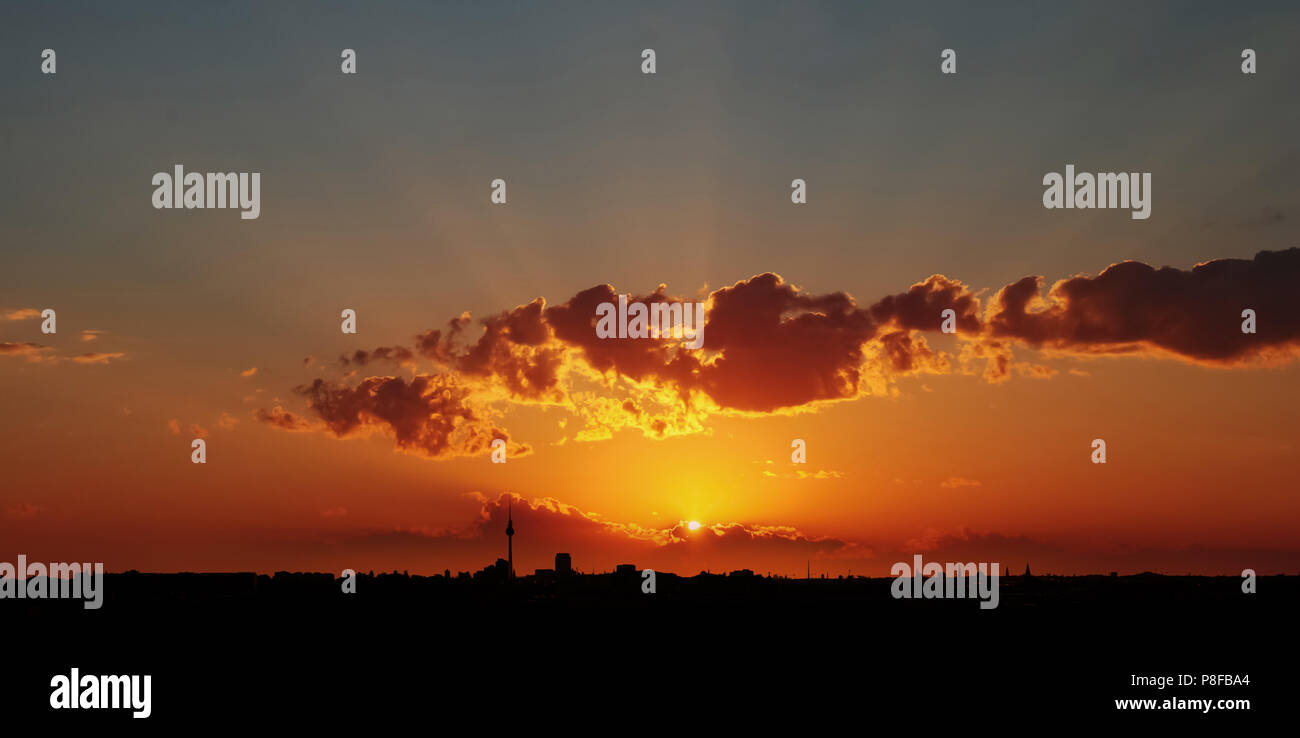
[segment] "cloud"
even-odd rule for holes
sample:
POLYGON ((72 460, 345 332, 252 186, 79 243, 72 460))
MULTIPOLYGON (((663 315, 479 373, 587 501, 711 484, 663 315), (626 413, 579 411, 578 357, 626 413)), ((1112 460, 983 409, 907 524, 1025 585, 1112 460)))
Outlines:
POLYGON ((24 502, 9 507, 6 511, 7 516, 12 519, 21 520, 27 520, 33 518, 44 509, 34 504, 24 502))
POLYGON ((303 418, 285 410, 281 406, 276 406, 271 410, 259 409, 255 411, 254 417, 259 421, 284 430, 295 431, 302 431, 311 429, 311 423, 303 418))
POLYGON ((710 349, 721 353, 698 371, 699 383, 721 407, 763 412, 825 400, 852 398, 861 393, 864 356, 863 345, 877 334, 877 323, 846 294, 810 295, 787 283, 779 276, 768 272, 721 289, 711 295, 712 308, 705 330, 705 340, 710 349))
POLYGON ((118 352, 114 353, 93 352, 80 354, 72 357, 72 361, 81 364, 104 364, 126 357, 125 353, 118 352))
POLYGON ((97 340, 100 336, 105 334, 107 331, 92 329, 81 330, 81 340, 84 342, 89 342, 97 340))
POLYGON ((22 343, 0 342, 0 356, 8 356, 19 357, 30 363, 38 363, 57 360, 49 353, 54 350, 50 347, 28 342, 22 343))
MULTIPOLYGON (((948 370, 946 357, 931 350, 913 331, 922 327, 939 328, 941 310, 952 307, 957 314, 959 331, 978 331, 978 300, 960 283, 936 275, 900 294, 863 309, 847 293, 808 294, 772 273, 764 273, 710 293, 703 347, 688 349, 681 340, 663 336, 640 339, 599 338, 594 330, 598 305, 618 302, 618 294, 611 285, 597 285, 549 308, 541 298, 484 320, 482 337, 465 348, 459 345, 469 319, 467 314, 450 322, 447 331, 427 331, 417 337, 420 355, 441 360, 461 374, 495 379, 517 398, 562 400, 569 396, 563 383, 570 369, 654 386, 676 396, 690 408, 696 400, 723 410, 766 412, 859 396, 869 389, 882 392, 877 370, 863 367, 876 356, 896 374, 948 370), (877 339, 880 328, 889 328, 888 334, 877 339), (865 344, 878 339, 870 351, 865 344)), ((681 301, 660 284, 651 294, 628 297, 628 302, 648 305, 681 301)))
POLYGON ((181 431, 180 423, 178 419, 173 418, 173 419, 168 420, 167 425, 168 432, 172 435, 179 435, 181 431))
MULTIPOLYGON (((772 478, 810 480, 842 479, 847 476, 843 473, 835 470, 819 469, 815 472, 811 472, 804 470, 798 470, 782 473, 778 473, 774 472, 769 469, 762 469, 760 475, 765 478, 772 478)), ((772 464, 770 460, 765 463, 772 464)))
POLYGON ((125 357, 127 355, 121 352, 107 353, 92 352, 79 354, 69 357, 56 355, 52 347, 29 342, 20 343, 8 342, 0 342, 0 356, 9 356, 18 357, 30 363, 56 364, 67 361, 85 365, 105 364, 125 357))
POLYGON ((22 309, 16 309, 0 312, 0 320, 7 321, 17 321, 38 318, 42 315, 40 310, 31 308, 26 308, 22 309))
POLYGON ((332 385, 321 379, 296 388, 295 392, 306 398, 308 407, 323 423, 328 432, 339 438, 367 435, 373 431, 384 432, 393 438, 398 449, 432 458, 442 458, 488 452, 493 439, 506 440, 508 456, 520 456, 531 452, 530 446, 510 441, 508 432, 497 427, 466 403, 471 392, 446 375, 419 375, 408 380, 396 377, 368 377, 356 386, 332 385))
POLYGON ((832 470, 819 469, 817 472, 810 472, 799 470, 795 472, 797 479, 812 479, 816 480, 833 479, 842 479, 845 475, 838 471, 832 470))
POLYGON ((353 365, 360 367, 376 362, 389 362, 399 365, 413 366, 415 355, 411 350, 404 347, 380 347, 371 351, 357 350, 350 356, 346 355, 340 356, 339 363, 343 366, 353 365))
POLYGON ((944 488, 978 487, 983 485, 979 480, 973 480, 955 476, 950 476, 939 485, 944 488))
POLYGON ((254 366, 240 372, 240 376, 245 378, 255 376, 258 372, 258 368, 254 366))
POLYGON ((224 411, 219 416, 217 424, 218 428, 224 431, 230 431, 235 429, 239 422, 237 418, 224 411))
MULTIPOLYGON (((595 333, 597 305, 618 302, 620 294, 609 284, 592 286, 555 305, 540 297, 479 320, 478 333, 468 312, 416 335, 411 346, 386 346, 341 356, 337 366, 346 372, 335 380, 321 377, 297 389, 307 405, 306 413, 266 412, 259 419, 285 429, 319 428, 341 438, 381 431, 393 438, 398 449, 436 459, 485 452, 493 437, 509 438, 492 420, 516 405, 558 406, 580 421, 563 440, 598 441, 630 428, 656 439, 710 431, 709 418, 714 414, 755 415, 816 411, 827 403, 898 393, 900 379, 922 375, 979 374, 990 384, 1008 381, 1015 376, 1048 380, 1063 371, 1049 364, 1016 358, 1015 352, 1028 346, 1048 359, 1149 355, 1171 356, 1214 366, 1266 365, 1300 356, 1300 313, 1289 304, 1300 283, 1300 249, 1259 253, 1253 260, 1220 259, 1185 270, 1128 262, 1112 265, 1096 275, 1059 280, 1043 295, 1043 278, 1031 275, 1001 287, 986 307, 966 283, 938 274, 863 306, 846 292, 810 293, 769 271, 709 292, 703 345, 695 350, 669 336, 601 339, 595 333), (936 348, 927 336, 941 331, 944 310, 953 310, 955 335, 936 348), (412 377, 364 376, 360 370, 381 364, 410 368, 412 377), (1241 312, 1248 307, 1258 314, 1258 334, 1241 334, 1241 312)), ((680 301, 662 284, 648 294, 628 296, 628 302, 649 305, 680 301)), ((526 452, 527 446, 512 442, 512 453, 526 452)))
MULTIPOLYGON (((924 313, 954 307, 962 330, 973 330, 979 304, 962 284, 937 275, 868 309, 859 307, 846 293, 808 294, 769 272, 715 291, 706 299, 709 308, 704 347, 690 350, 680 338, 600 339, 594 331, 597 305, 620 299, 611 285, 599 285, 583 291, 552 307, 540 298, 479 320, 481 333, 471 336, 468 312, 417 335, 412 349, 391 346, 340 356, 339 366, 353 370, 382 361, 414 367, 418 358, 432 361, 440 373, 418 374, 410 380, 384 376, 321 378, 298 389, 312 414, 339 438, 381 428, 393 437, 399 449, 437 458, 484 452, 492 437, 508 437, 503 430, 485 420, 498 403, 559 405, 583 421, 573 432, 573 441, 605 440, 621 429, 633 428, 654 439, 709 431, 705 421, 714 412, 771 412, 886 391, 885 370, 897 375, 949 369, 949 356, 932 350, 914 330, 939 320, 924 313), (868 347, 880 327, 890 330, 868 347)), ((651 293, 628 300, 647 305, 680 301, 661 284, 651 293)), ((527 449, 514 443, 514 454, 527 449)))
POLYGON ((1198 264, 1188 271, 1164 266, 1158 269, 1132 260, 1112 265, 1095 277, 1081 276, 1056 282, 1045 295, 1041 296, 1042 277, 1026 277, 1001 289, 992 301, 988 321, 991 336, 1015 340, 1033 347, 1086 355, 1168 355, 1203 364, 1223 366, 1276 363, 1296 358, 1300 346, 1300 312, 1294 308, 1294 297, 1300 289, 1300 249, 1294 248, 1279 252, 1261 251, 1252 259, 1221 259, 1198 264), (1244 308, 1256 311, 1258 333, 1246 334, 1241 331, 1244 308))
POLYGON ((870 311, 873 318, 881 323, 889 323, 901 329, 939 331, 942 325, 942 312, 951 308, 954 312, 956 332, 964 334, 978 334, 983 330, 979 316, 980 306, 978 298, 961 282, 936 274, 909 288, 907 292, 883 298, 873 305, 870 311))

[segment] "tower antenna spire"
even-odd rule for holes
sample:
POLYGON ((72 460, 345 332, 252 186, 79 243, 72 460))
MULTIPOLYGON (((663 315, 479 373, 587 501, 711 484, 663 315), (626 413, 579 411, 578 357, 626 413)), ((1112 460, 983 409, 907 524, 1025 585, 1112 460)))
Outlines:
POLYGON ((508 539, 508 580, 513 580, 514 576, 513 559, 513 537, 514 533, 512 517, 512 502, 513 494, 508 495, 508 521, 506 531, 508 539))

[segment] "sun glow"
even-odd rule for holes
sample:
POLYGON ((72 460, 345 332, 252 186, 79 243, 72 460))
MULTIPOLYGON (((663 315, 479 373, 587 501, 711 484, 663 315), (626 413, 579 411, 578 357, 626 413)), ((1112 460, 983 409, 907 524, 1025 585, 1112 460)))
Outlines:
POLYGON ((688 528, 693 531, 700 529, 700 523, 697 521, 690 521, 688 524, 688 528))

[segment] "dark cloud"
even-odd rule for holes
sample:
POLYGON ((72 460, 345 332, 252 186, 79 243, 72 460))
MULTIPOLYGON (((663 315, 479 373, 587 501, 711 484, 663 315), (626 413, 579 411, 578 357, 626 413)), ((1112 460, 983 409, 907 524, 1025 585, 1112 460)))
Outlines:
MULTIPOLYGON (((710 293, 702 347, 693 349, 678 337, 598 338, 596 329, 598 305, 619 302, 619 293, 608 283, 591 287, 554 306, 540 298, 479 320, 481 332, 473 336, 468 312, 416 336, 414 346, 360 350, 339 359, 344 367, 363 367, 383 361, 414 368, 420 359, 432 361, 440 371, 407 379, 375 376, 334 383, 321 379, 298 389, 314 415, 337 437, 380 427, 394 437, 399 448, 437 458, 484 451, 492 439, 506 434, 473 410, 475 398, 566 405, 587 423, 574 437, 581 441, 607 437, 618 428, 633 427, 654 438, 700 431, 714 409, 765 413, 890 391, 896 377, 924 373, 975 373, 980 362, 987 382, 1002 382, 1015 375, 1048 379, 1060 370, 1014 358, 1015 346, 1089 355, 1168 354, 1219 365, 1293 359, 1300 339, 1300 313, 1292 304, 1300 278, 1300 249, 1259 253, 1253 260, 1221 259, 1183 270, 1124 261, 1097 274, 1058 281, 1044 297, 1042 277, 1028 276, 1000 289, 985 312, 977 296, 963 283, 938 274, 862 308, 848 293, 809 294, 773 273, 762 273, 710 293), (958 355, 931 348, 924 334, 939 331, 945 310, 954 310, 958 355), (571 390, 576 376, 599 379, 613 396, 577 401, 571 390), (1241 333, 1241 312, 1256 310, 1258 333, 1241 333)), ((682 302, 661 284, 649 294, 627 298, 630 303, 682 302)), ((279 427, 300 429, 299 417, 269 413, 263 420, 279 427)))
POLYGON ((339 362, 342 366, 354 366, 363 367, 370 363, 385 362, 390 362, 400 365, 414 365, 415 354, 409 348, 397 346, 399 347, 380 347, 371 351, 357 350, 350 355, 344 355, 340 357, 339 362))
POLYGON ((336 437, 360 435, 373 430, 380 430, 392 435, 399 449, 433 458, 478 454, 489 450, 493 440, 499 438, 507 441, 507 453, 514 457, 531 451, 528 446, 510 442, 508 433, 480 416, 465 402, 471 391, 448 376, 441 375, 418 375, 409 380, 396 377, 368 377, 355 386, 332 385, 321 379, 295 389, 296 393, 304 397, 311 412, 323 422, 325 428, 336 437))
POLYGON ((892 323, 903 329, 937 331, 941 329, 943 310, 952 309, 955 314, 955 326, 958 333, 974 335, 979 334, 983 328, 979 315, 980 307, 978 298, 960 281, 951 280, 941 275, 933 275, 925 281, 914 285, 905 293, 885 297, 870 307, 870 315, 879 323, 892 323))
POLYGON ((705 345, 720 354, 701 371, 700 385, 720 406, 752 411, 768 411, 817 401, 853 397, 859 392, 864 343, 876 335, 876 322, 846 294, 808 295, 769 272, 721 289, 712 294, 712 309, 705 329, 705 345))
POLYGON ((29 360, 38 360, 46 352, 52 351, 53 348, 30 342, 19 343, 9 342, 0 342, 0 355, 19 356, 27 358, 29 360))
MULTIPOLYGON (((583 360, 598 372, 613 372, 637 381, 652 379, 666 381, 685 378, 698 368, 698 362, 684 349, 679 349, 680 340, 666 337, 634 338, 598 338, 595 329, 597 321, 597 307, 602 303, 618 304, 619 296, 612 286, 605 284, 584 290, 563 303, 545 309, 544 318, 558 341, 567 346, 579 349, 583 360)), ((648 305, 678 301, 667 294, 665 285, 661 285, 650 295, 628 297, 629 304, 636 302, 648 305)), ((710 337, 706 331, 706 348, 710 337)))
POLYGON ((292 413, 285 410, 281 406, 276 406, 270 411, 260 408, 254 412, 254 416, 258 421, 286 430, 296 431, 301 430, 308 430, 311 426, 310 422, 292 413))
POLYGON ((538 298, 529 303, 481 320, 485 332, 474 344, 457 355, 450 346, 446 346, 446 354, 455 358, 450 362, 457 371, 472 377, 494 377, 515 397, 533 399, 556 396, 558 373, 563 362, 563 348, 542 346, 550 340, 550 330, 542 318, 545 300, 538 298))
POLYGON ((1081 276, 1055 283, 1044 301, 1039 295, 1043 279, 1029 276, 1003 288, 993 300, 988 329, 993 337, 1014 339, 1035 347, 1095 354, 1128 354, 1158 350, 1205 363, 1230 364, 1293 355, 1300 338, 1300 312, 1294 305, 1300 282, 1300 248, 1278 252, 1260 252, 1252 259, 1221 259, 1200 264, 1187 271, 1164 266, 1158 269, 1133 260, 1113 265, 1094 277, 1081 276), (1257 316, 1257 334, 1246 334, 1241 331, 1243 309, 1253 309, 1257 316))

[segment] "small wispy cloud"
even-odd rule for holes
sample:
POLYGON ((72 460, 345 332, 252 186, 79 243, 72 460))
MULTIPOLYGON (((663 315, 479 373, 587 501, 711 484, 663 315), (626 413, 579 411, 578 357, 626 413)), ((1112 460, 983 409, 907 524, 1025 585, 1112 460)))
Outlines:
POLYGON ((32 308, 24 308, 22 309, 16 309, 0 312, 0 320, 9 321, 14 321, 31 319, 40 317, 41 313, 39 310, 32 308))
POLYGON ((72 358, 72 361, 82 364, 105 364, 120 359, 124 358, 127 354, 120 352, 107 353, 101 352, 83 353, 72 358))

